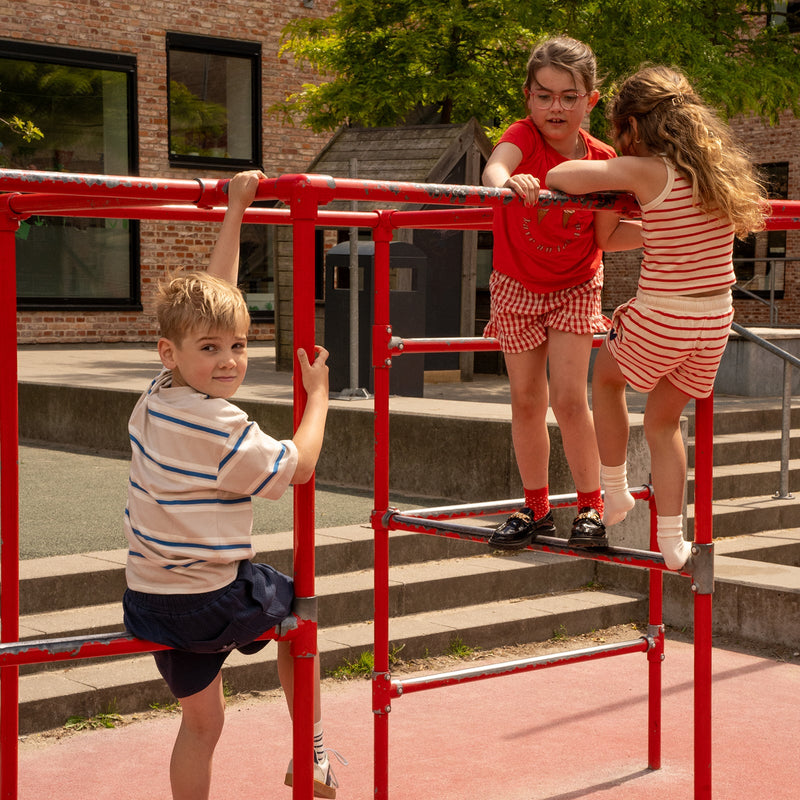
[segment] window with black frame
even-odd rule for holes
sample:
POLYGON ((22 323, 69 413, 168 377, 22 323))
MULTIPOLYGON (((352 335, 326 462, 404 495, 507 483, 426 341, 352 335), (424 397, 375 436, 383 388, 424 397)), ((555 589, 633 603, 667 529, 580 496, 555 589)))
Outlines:
MULTIPOLYGON (((0 167, 13 169, 127 175, 136 171, 135 58, 126 55, 32 44, 18 41, 0 41, 0 118, 29 120, 43 132, 43 138, 29 141, 5 129, 0 146, 0 167)), ((126 220, 33 216, 21 222, 16 238, 18 306, 29 310, 59 308, 94 309, 103 308, 137 308, 139 303, 138 276, 138 224, 126 220)))
MULTIPOLYGON (((252 224, 246 223, 241 226, 238 284, 244 294, 253 322, 274 322, 275 316, 275 226, 270 224, 252 224)), ((255 206, 263 205, 257 202, 255 206)))
MULTIPOLYGON (((752 235, 745 240, 735 239, 733 256, 737 283, 735 288, 736 296, 747 296, 748 293, 764 298, 772 296, 776 299, 783 299, 785 266, 787 259, 787 231, 771 230, 752 235)), ((789 162, 777 162, 757 165, 766 183, 770 199, 788 199, 789 162)))
POLYGON ((255 43, 175 33, 168 33, 166 40, 167 50, 169 126, 169 162, 174 165, 198 165, 236 167, 258 167, 261 161, 261 136, 260 113, 261 105, 260 76, 261 44, 255 43))

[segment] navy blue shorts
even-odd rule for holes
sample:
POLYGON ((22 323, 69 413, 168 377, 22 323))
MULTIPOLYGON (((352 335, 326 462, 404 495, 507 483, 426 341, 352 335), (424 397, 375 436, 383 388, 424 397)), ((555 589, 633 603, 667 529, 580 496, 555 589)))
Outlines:
POLYGON ((127 589, 123 599, 125 628, 135 637, 176 648, 153 653, 158 668, 176 698, 187 697, 204 689, 212 683, 230 653, 235 649, 250 655, 261 650, 270 640, 255 642, 257 638, 284 620, 291 612, 294 595, 293 579, 267 565, 241 561, 236 579, 226 587, 208 593, 175 595, 143 593, 127 589))

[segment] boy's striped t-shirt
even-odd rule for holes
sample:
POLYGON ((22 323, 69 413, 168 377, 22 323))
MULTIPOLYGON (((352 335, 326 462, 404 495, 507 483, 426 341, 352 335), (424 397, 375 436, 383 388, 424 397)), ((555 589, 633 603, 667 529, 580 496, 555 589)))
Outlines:
POLYGON ((289 486, 297 464, 297 452, 292 440, 278 441, 265 434, 242 410, 226 400, 203 395, 188 387, 171 387, 171 372, 164 370, 137 402, 129 422, 132 457, 124 526, 129 545, 126 573, 129 589, 158 594, 197 593, 220 589, 235 579, 238 563, 255 555, 251 541, 253 496, 277 500, 289 486))

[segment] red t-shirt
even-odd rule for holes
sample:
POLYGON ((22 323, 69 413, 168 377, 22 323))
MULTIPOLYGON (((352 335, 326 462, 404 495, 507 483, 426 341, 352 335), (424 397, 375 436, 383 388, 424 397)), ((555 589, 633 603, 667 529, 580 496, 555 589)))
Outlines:
MULTIPOLYGON (((532 292, 544 294, 579 285, 591 279, 601 263, 602 254, 594 242, 593 211, 552 206, 526 207, 519 201, 495 210, 493 229, 494 239, 493 268, 516 279, 532 292)), ((511 142, 523 152, 523 158, 513 174, 532 174, 543 183, 549 169, 567 160, 547 143, 530 119, 526 118, 512 124, 501 137, 500 142, 511 142)), ((579 134, 586 144, 587 159, 608 159, 616 156, 613 148, 580 129, 579 134)))

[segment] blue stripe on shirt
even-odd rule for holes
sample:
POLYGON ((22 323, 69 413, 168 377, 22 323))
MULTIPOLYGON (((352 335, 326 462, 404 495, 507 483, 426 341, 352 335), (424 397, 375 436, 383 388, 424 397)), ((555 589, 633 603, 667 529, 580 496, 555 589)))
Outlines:
POLYGON ((174 424, 218 436, 224 438, 229 438, 229 433, 218 429, 189 422, 185 420, 149 409, 148 414, 152 416, 174 424))
POLYGON ((131 525, 131 529, 135 536, 145 541, 152 542, 159 545, 176 548, 188 548, 201 550, 220 551, 243 549, 250 551, 251 545, 249 542, 218 545, 205 544, 193 542, 182 542, 165 540, 143 534, 140 530, 131 525))
POLYGON ((202 498, 187 500, 160 500, 152 497, 146 489, 132 480, 129 480, 130 485, 134 488, 151 497, 157 504, 166 506, 189 505, 233 505, 251 503, 251 496, 246 496, 239 498, 202 498))
POLYGON ((281 445, 281 450, 279 455, 276 460, 270 473, 260 485, 255 490, 252 494, 257 495, 262 490, 277 473, 280 464, 287 451, 286 445, 281 445))
POLYGON ((211 474, 182 469, 164 464, 158 461, 148 454, 141 443, 134 435, 130 434, 129 437, 139 450, 143 456, 162 469, 170 472, 215 481, 217 477, 216 473, 211 474))
POLYGON ((219 463, 219 470, 221 471, 227 463, 239 450, 245 438, 248 434, 254 424, 251 422, 245 429, 235 444, 231 452, 219 463))

